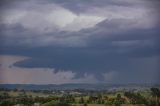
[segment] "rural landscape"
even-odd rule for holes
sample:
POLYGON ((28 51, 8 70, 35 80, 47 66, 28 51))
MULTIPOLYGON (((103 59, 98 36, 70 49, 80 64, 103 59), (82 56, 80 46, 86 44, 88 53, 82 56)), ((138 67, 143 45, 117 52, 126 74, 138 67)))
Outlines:
MULTIPOLYGON (((143 87, 139 85, 134 86, 129 85, 125 85, 129 87, 124 87, 119 85, 115 87, 116 86, 109 86, 106 90, 105 87, 102 91, 102 89, 95 88, 93 87, 98 86, 98 84, 93 86, 94 85, 91 85, 93 88, 89 88, 85 89, 81 88, 79 89, 74 87, 77 86, 73 84, 69 85, 67 84, 65 85, 59 85, 64 87, 64 89, 62 89, 58 88, 58 85, 40 85, 36 87, 35 89, 36 85, 16 85, 18 86, 12 85, 0 85, 4 87, 4 86, 7 88, 1 88, 0 91, 0 106, 159 106, 160 104, 160 92, 159 85, 150 88, 143 85, 143 87), (42 89, 42 87, 51 88, 49 89, 42 89), (66 90, 65 87, 69 87, 66 90), (15 88, 13 87, 18 87, 19 88, 15 88)), ((86 84, 80 84, 80 86, 85 87, 88 85, 86 84)))
POLYGON ((160 0, 0 0, 0 106, 160 106, 160 0))

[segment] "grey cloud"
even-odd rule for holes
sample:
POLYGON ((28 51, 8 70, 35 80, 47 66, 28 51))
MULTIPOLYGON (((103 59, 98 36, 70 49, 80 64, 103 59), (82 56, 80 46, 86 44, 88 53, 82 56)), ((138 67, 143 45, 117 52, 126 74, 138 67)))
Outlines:
MULTIPOLYGON (((73 1, 69 0, 41 1, 19 1, 15 0, 15 1, 11 3, 6 2, 2 3, 8 5, 1 7, 3 12, 7 11, 14 8, 17 10, 31 11, 32 10, 40 12, 43 14, 43 9, 46 11, 50 10, 50 8, 44 9, 45 6, 41 9, 42 4, 47 5, 52 3, 67 11, 72 12, 74 15, 79 16, 79 14, 83 14, 100 16, 106 17, 106 19, 94 25, 94 27, 84 28, 80 30, 76 31, 68 30, 58 30, 52 26, 56 30, 51 30, 44 32, 48 29, 41 28, 45 30, 33 30, 34 28, 29 29, 25 27, 19 22, 12 24, 4 24, 0 23, 0 29, 1 33, 0 38, 0 54, 22 55, 31 57, 30 59, 23 61, 18 62, 13 65, 23 68, 55 68, 55 71, 62 70, 70 70, 78 74, 74 77, 81 79, 76 80, 80 82, 84 76, 86 72, 90 79, 94 79, 93 76, 102 81, 109 78, 111 82, 138 82, 140 79, 143 82, 156 82, 160 79, 157 76, 155 79, 155 74, 159 75, 158 71, 159 67, 157 67, 159 63, 156 59, 160 56, 159 39, 160 41, 159 32, 159 27, 157 17, 158 11, 156 5, 150 4, 148 0, 143 0, 141 1, 137 0, 133 1, 121 0, 117 1, 109 0, 110 1, 102 0, 94 0, 91 2, 84 0, 77 0, 73 1), (110 78, 110 76, 114 76, 115 74, 116 78, 110 78), (144 16, 141 17, 141 13, 145 13, 144 16), (111 18, 108 14, 114 15, 111 18), (102 77, 105 72, 105 78, 102 77), (147 73, 147 75, 143 76, 144 73, 147 73), (93 9, 98 8, 98 11, 93 9)), ((36 22, 36 26, 41 27, 41 23, 39 26, 36 22)), ((26 20, 25 17, 22 22, 26 20)), ((155 0, 154 2, 160 3, 155 0)), ((74 25, 77 27, 78 24, 74 25)))
MULTIPOLYGON (((90 2, 86 1, 76 1, 72 2, 70 1, 66 2, 62 0, 63 1, 52 1, 54 2, 48 1, 33 1, 31 0, 27 2, 25 1, 17 1, 15 0, 11 6, 10 7, 16 10, 21 10, 28 11, 32 12, 34 13, 27 16, 30 16, 22 19, 19 19, 17 23, 4 25, 4 24, 0 25, 2 26, 0 30, 2 34, 1 37, 3 40, 3 44, 7 43, 7 41, 10 45, 14 44, 28 46, 52 46, 67 46, 71 47, 78 46, 87 46, 88 42, 88 39, 92 39, 95 36, 107 36, 112 36, 116 33, 118 34, 124 32, 136 29, 142 29, 147 27, 147 29, 151 27, 156 27, 152 21, 154 21, 154 17, 153 19, 155 13, 151 15, 143 14, 148 16, 139 19, 139 15, 137 20, 124 18, 122 14, 127 15, 126 17, 136 18, 136 14, 139 14, 138 15, 146 11, 146 8, 141 9, 140 6, 137 10, 141 10, 136 13, 136 7, 132 7, 131 9, 135 14, 130 14, 130 17, 129 14, 130 12, 126 10, 122 6, 112 7, 116 9, 115 10, 111 7, 107 8, 100 8, 100 11, 108 10, 112 16, 113 15, 111 19, 107 19, 103 21, 98 23, 92 28, 83 28, 79 31, 75 32, 65 31, 57 31, 57 28, 53 26, 49 25, 49 26, 42 23, 38 23, 44 21, 43 19, 39 18, 35 20, 34 16, 33 14, 37 14, 37 12, 45 15, 46 11, 53 9, 55 5, 55 8, 57 8, 55 4, 52 5, 54 6, 49 5, 56 2, 62 4, 68 4, 73 3, 77 5, 82 5, 82 6, 86 5, 89 7, 90 2), (29 20, 30 17, 33 17, 34 20, 30 21, 29 20), (48 29, 48 27, 51 27, 50 31, 46 32, 48 29), (19 7, 17 5, 20 3, 19 7), (143 20, 147 20, 145 21, 143 23, 143 20), (28 27, 28 22, 30 23, 28 27), (28 5, 31 4, 32 2, 32 5, 28 5), (118 16, 115 15, 118 14, 118 16), (28 8, 31 7, 33 8, 28 8), (48 8, 43 8, 46 7, 48 8), (116 13, 113 12, 115 11, 116 13), (27 23, 22 23, 25 22, 27 23)), ((107 7, 106 5, 113 5, 116 3, 124 4, 124 2, 132 4, 141 4, 146 1, 141 1, 142 3, 138 2, 140 1, 130 2, 121 0, 117 2, 113 1, 109 1, 108 0, 109 4, 106 4, 107 2, 103 0, 102 1, 98 3, 103 5, 107 7)), ((4 9, 1 10, 5 12, 10 11, 12 12, 12 10, 4 9)), ((97 1, 93 0, 94 1, 90 4, 97 4, 97 1)), ((73 28, 71 24, 71 29, 81 25, 75 25, 73 28)), ((86 14, 87 8, 86 11, 80 12, 86 14)), ((89 12, 88 14, 90 15, 93 14, 89 12)), ((94 8, 97 5, 93 5, 94 8)), ((20 12, 21 15, 23 12, 24 11, 20 12)), ((73 4, 71 7, 74 6, 73 4)), ((104 14, 103 11, 102 14, 104 14)), ((104 13, 107 14, 109 13, 104 13)), ((90 17, 93 18, 95 17, 90 17)))
MULTIPOLYGON (((130 7, 139 5, 140 6, 147 4, 151 3, 150 2, 149 0, 140 0, 142 1, 136 0, 132 1, 122 0, 116 0, 118 1, 110 0, 98 0, 100 1, 94 0, 89 0, 91 1, 85 0, 73 0, 75 1, 69 0, 53 0, 55 1, 51 1, 58 4, 64 7, 76 12, 85 11, 87 9, 91 9, 95 7, 104 7, 112 5, 113 6, 119 6, 130 7)), ((156 2, 155 0, 154 2, 156 2)))

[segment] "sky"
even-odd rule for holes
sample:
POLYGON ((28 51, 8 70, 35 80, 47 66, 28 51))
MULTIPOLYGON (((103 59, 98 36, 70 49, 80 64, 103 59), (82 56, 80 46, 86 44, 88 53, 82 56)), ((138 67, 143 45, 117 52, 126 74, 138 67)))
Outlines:
POLYGON ((160 83, 160 50, 159 46, 160 34, 160 27, 159 10, 160 0, 26 0, 0 0, 0 14, 1 12, 0 21, 0 84, 55 84, 78 83, 112 83, 117 84, 124 83, 122 84, 133 83, 160 83))

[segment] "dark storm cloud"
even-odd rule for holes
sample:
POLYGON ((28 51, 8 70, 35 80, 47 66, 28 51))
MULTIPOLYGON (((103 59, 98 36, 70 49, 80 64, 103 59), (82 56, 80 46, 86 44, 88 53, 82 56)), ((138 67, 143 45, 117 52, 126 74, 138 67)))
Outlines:
MULTIPOLYGON (((131 33, 132 32, 127 32, 129 33, 122 33, 123 35, 118 39, 117 35, 110 37, 112 38, 106 39, 102 38, 96 39, 91 39, 91 40, 88 47, 55 47, 49 46, 51 47, 31 48, 13 48, 13 50, 6 50, 6 52, 13 54, 24 55, 32 57, 31 59, 16 63, 15 65, 21 67, 31 67, 29 68, 38 67, 46 67, 54 68, 58 70, 60 69, 69 70, 79 73, 78 76, 81 76, 84 72, 92 73, 96 74, 99 79, 101 77, 101 73, 109 72, 113 70, 118 70, 119 73, 123 73, 124 76, 129 74, 127 74, 129 69, 130 75, 136 75, 135 73, 139 72, 138 66, 138 62, 133 67, 132 64, 134 62, 130 61, 135 58, 141 58, 141 59, 149 57, 159 56, 159 51, 160 51, 155 39, 157 39, 152 37, 155 34, 151 33, 153 35, 148 37, 140 37, 138 40, 138 36, 143 36, 143 33, 137 32, 130 36, 137 35, 134 39, 134 37, 130 38, 127 39, 127 35, 131 33), (143 40, 151 40, 151 44, 150 42, 143 42, 143 40), (139 42, 134 42, 130 44, 130 42, 134 41, 138 41, 139 42), (117 42, 114 45, 113 42, 117 42), (128 42, 126 43, 122 44, 124 43, 122 42, 128 42), (138 71, 133 71, 136 70, 138 71)), ((155 59, 150 62, 155 64, 155 59)), ((144 67, 143 63, 141 67, 144 67)), ((149 67, 150 67, 148 64, 148 66, 145 70, 149 67)), ((145 62, 141 62, 144 63, 145 65, 145 62)), ((158 67, 157 69, 154 70, 158 70, 158 67)), ((141 31, 144 32, 146 31, 141 31)), ((156 37, 156 33, 155 36, 156 37)))
MULTIPOLYGON (((159 36, 160 32, 157 17, 158 13, 156 9, 158 8, 146 0, 130 2, 126 0, 113 1, 113 0, 105 1, 107 0, 94 0, 90 1, 84 0, 68 0, 40 1, 35 1, 31 0, 27 2, 25 1, 19 1, 15 0, 13 3, 3 2, 6 6, 1 7, 5 17, 3 19, 0 24, 0 29, 1 33, 0 38, 0 54, 21 55, 30 57, 29 59, 15 63, 14 65, 23 68, 54 68, 57 70, 70 70, 79 74, 75 77, 80 77, 84 75, 84 73, 89 73, 94 75, 103 82, 106 79, 111 76, 116 76, 109 82, 115 82, 119 83, 124 82, 138 82, 142 79, 142 83, 147 82, 158 82, 160 78, 155 78, 155 74, 159 75, 158 61, 160 53, 159 42, 160 38, 159 36), (48 10, 53 12, 58 11, 56 14, 52 14, 48 13, 48 10), (92 27, 84 23, 89 21, 92 27), (51 19, 58 16, 57 21, 51 19), (50 21, 44 20, 50 16, 50 21), (65 16, 63 17, 58 13, 63 13, 65 16), (103 77, 102 77, 104 73, 108 73, 103 77), (98 8, 98 11, 93 9, 98 8), (147 73, 145 76, 142 74, 147 73), (10 13, 15 13, 15 15, 10 13), (69 19, 73 18, 73 20, 69 19)), ((152 2, 160 3, 156 0, 152 2)))

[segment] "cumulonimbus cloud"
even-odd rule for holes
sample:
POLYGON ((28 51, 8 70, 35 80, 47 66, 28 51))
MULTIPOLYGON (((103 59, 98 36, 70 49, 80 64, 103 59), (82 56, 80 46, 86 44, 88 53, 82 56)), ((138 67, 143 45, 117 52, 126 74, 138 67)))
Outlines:
MULTIPOLYGON (((6 64, 4 59, 1 65, 1 72, 5 74, 0 74, 5 81, 11 81, 7 76, 12 76, 13 81, 19 83, 25 82, 21 76, 27 79, 26 76, 30 73, 37 77, 30 78, 26 83, 53 83, 82 82, 95 82, 98 80, 94 77, 104 77, 104 81, 111 80, 117 82, 119 81, 124 82, 128 81, 131 82, 139 82, 140 80, 143 82, 158 82, 158 75, 157 61, 156 59, 160 52, 159 47, 159 11, 158 7, 160 3, 158 0, 153 0, 154 4, 147 0, 136 0, 132 1, 122 0, 100 0, 102 1, 95 0, 91 0, 92 2, 84 0, 67 1, 55 0, 52 1, 48 0, 31 0, 27 1, 15 0, 3 2, 3 6, 0 6, 1 19, 0 22, 0 47, 1 49, 0 53, 5 54, 10 54, 23 55, 33 57, 28 61, 19 62, 20 64, 16 67, 13 65, 8 66, 8 61, 6 64), (41 82, 39 79, 43 74, 51 80, 45 80, 41 82), (83 75, 79 78, 75 75, 83 73, 83 75), (118 75, 116 81, 112 76, 118 75), (57 73, 54 68, 58 69, 57 73), (136 59, 135 63, 132 59, 136 59), (145 77, 143 73, 147 73, 145 77), (113 72, 109 70, 116 70, 113 72), (101 76, 97 74, 104 74, 101 76), (65 73, 68 76, 64 76, 65 73)), ((11 63, 16 62, 10 60, 11 63)))

